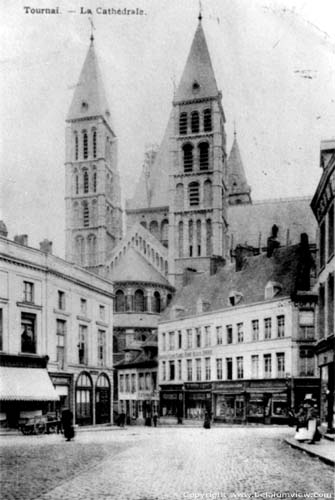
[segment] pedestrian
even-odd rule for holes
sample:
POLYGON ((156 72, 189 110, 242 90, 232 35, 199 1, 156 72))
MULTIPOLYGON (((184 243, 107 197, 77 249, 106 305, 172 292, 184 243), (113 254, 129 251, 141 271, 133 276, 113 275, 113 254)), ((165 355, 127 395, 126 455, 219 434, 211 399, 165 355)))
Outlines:
POLYGON ((211 428, 210 413, 207 411, 205 411, 204 423, 203 427, 206 429, 210 429, 211 428))
POLYGON ((308 410, 307 415, 308 428, 311 432, 312 433, 312 437, 308 444, 315 444, 315 442, 320 441, 322 436, 318 429, 318 427, 320 424, 320 420, 318 417, 318 412, 317 405, 315 404, 310 406, 308 410))
POLYGON ((62 424, 64 436, 66 440, 67 441, 71 441, 71 440, 74 436, 73 418, 73 414, 70 409, 64 409, 62 413, 62 424))
POLYGON ((125 427, 126 415, 124 412, 121 412, 119 420, 120 422, 120 427, 124 428, 125 427))
POLYGON ((153 419, 154 427, 157 427, 158 416, 159 415, 155 412, 153 416, 153 419))

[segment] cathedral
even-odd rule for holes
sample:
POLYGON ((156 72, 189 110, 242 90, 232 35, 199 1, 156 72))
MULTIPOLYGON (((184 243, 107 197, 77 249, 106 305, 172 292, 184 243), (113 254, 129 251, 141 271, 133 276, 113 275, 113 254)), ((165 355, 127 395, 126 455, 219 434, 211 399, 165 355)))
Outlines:
POLYGON ((308 233, 310 243, 315 241, 316 226, 308 197, 253 201, 238 142, 238 135, 235 130, 231 151, 227 152, 227 141, 225 129, 226 118, 222 103, 222 94, 217 84, 200 15, 187 60, 180 81, 175 90, 164 136, 159 148, 148 149, 145 153, 144 164, 132 198, 126 201, 125 210, 121 205, 121 191, 117 160, 117 136, 109 109, 102 79, 92 35, 87 54, 66 120, 66 259, 109 279, 114 283, 115 299, 114 328, 114 347, 115 359, 127 364, 136 358, 146 366, 150 357, 160 314, 173 298, 174 292, 190 282, 195 274, 211 275, 234 260, 236 248, 241 248, 254 255, 264 250, 272 227, 276 225, 276 238, 280 247, 297 243, 302 232, 308 233), (142 346, 148 341, 148 356, 144 357, 142 346))

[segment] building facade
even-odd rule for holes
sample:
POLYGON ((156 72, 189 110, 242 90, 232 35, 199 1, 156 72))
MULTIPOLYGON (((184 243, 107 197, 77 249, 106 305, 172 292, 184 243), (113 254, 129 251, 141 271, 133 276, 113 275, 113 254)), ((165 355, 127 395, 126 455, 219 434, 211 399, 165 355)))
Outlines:
POLYGON ((334 353, 335 349, 334 336, 335 312, 334 289, 335 259, 334 253, 335 245, 335 220, 334 216, 335 178, 335 140, 321 141, 320 156, 320 165, 323 170, 321 178, 311 204, 314 213, 318 223, 318 247, 319 253, 316 290, 318 294, 317 325, 317 343, 316 350, 317 362, 320 372, 320 383, 321 387, 320 402, 321 421, 327 423, 328 431, 335 433, 335 414, 334 379, 335 375, 334 364, 334 353))
POLYGON ((299 405, 309 393, 317 398, 319 392, 313 349, 315 342, 314 313, 316 298, 310 291, 309 274, 313 264, 307 244, 274 249, 272 256, 263 254, 247 259, 239 270, 226 268, 210 278, 199 277, 178 292, 159 325, 159 382, 161 394, 161 416, 176 416, 181 415, 185 418, 203 418, 205 410, 211 412, 215 420, 227 422, 250 422, 287 423, 288 409, 299 405))
MULTIPOLYGON (((113 352, 112 334, 113 330, 113 288, 111 283, 83 269, 51 255, 51 243, 47 241, 42 242, 40 251, 27 246, 27 236, 15 237, 16 241, 11 241, 5 237, 7 233, 3 231, 0 240, 0 299, 1 349, 2 355, 15 356, 19 358, 21 367, 29 367, 35 358, 48 357, 47 369, 59 400, 48 407, 52 410, 72 409, 77 425, 112 422, 113 352)), ((11 416, 12 421, 18 420, 19 414, 13 415, 13 411, 18 411, 15 405, 6 410, 11 416)), ((25 394, 18 395, 24 401, 25 394)))

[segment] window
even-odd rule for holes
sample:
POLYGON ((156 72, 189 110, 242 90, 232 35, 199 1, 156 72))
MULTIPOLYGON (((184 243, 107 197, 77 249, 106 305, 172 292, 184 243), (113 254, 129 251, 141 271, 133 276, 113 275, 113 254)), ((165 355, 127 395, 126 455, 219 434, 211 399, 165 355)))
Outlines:
POLYGON ((271 318, 265 318, 264 321, 264 338, 266 339, 270 339, 271 337, 271 333, 272 323, 271 318))
POLYGON ((196 381, 201 381, 201 359, 197 358, 195 361, 196 361, 196 381))
POLYGON ((233 376, 232 378, 233 369, 232 362, 232 358, 226 358, 226 376, 227 380, 232 380, 233 376))
POLYGON ((122 392, 123 393, 125 388, 124 385, 124 375, 122 374, 120 374, 119 379, 119 388, 120 392, 122 392))
POLYGON ((96 158, 97 152, 97 134, 96 130, 93 130, 93 134, 92 138, 93 142, 93 158, 96 158))
POLYGON ((146 373, 145 376, 145 390, 150 391, 151 389, 151 375, 150 373, 146 373))
POLYGON ((56 322, 56 334, 57 338, 56 353, 56 358, 59 368, 60 369, 64 369, 65 357, 64 353, 65 345, 66 325, 66 321, 57 319, 56 322))
POLYGON ((205 358, 205 380, 211 380, 211 371, 210 358, 205 358))
POLYGON ((86 316, 87 314, 87 300, 82 298, 80 300, 80 311, 82 315, 86 316))
POLYGON ((330 274, 329 274, 327 282, 328 294, 328 310, 327 308, 328 316, 328 336, 332 334, 334 335, 334 317, 335 313, 334 306, 334 273, 330 274))
POLYGON ((75 178, 75 193, 78 194, 79 194, 79 177, 76 173, 75 178))
POLYGON ((191 172, 193 169, 193 145, 191 144, 185 144, 183 147, 183 158, 184 172, 191 172))
POLYGON ((218 358, 217 357, 216 362, 217 380, 222 380, 223 378, 223 371, 222 362, 222 358, 218 358))
POLYGON ((330 207, 328 214, 328 259, 332 256, 334 255, 334 244, 335 246, 334 237, 335 237, 334 232, 334 205, 333 203, 330 207))
POLYGON ((210 326, 206 326, 204 327, 205 333, 205 343, 204 347, 208 347, 212 344, 211 343, 210 326))
POLYGON ((237 341, 240 343, 244 341, 244 334, 243 327, 243 323, 238 323, 237 326, 237 341))
POLYGON ((101 367, 105 366, 106 343, 106 332, 103 330, 98 330, 98 366, 101 367))
POLYGON ((84 193, 88 193, 89 191, 89 179, 87 170, 85 170, 83 176, 84 193))
POLYGON ((21 313, 21 332, 22 330, 21 339, 21 353, 36 353, 36 333, 35 329, 36 321, 36 316, 31 314, 25 313, 21 313))
POLYGON ((175 362, 173 361, 169 361, 169 371, 170 375, 169 380, 171 380, 171 381, 175 379, 175 362))
POLYGON ((136 391, 136 374, 131 374, 131 393, 135 393, 136 391))
POLYGON ((87 326, 85 325, 79 325, 79 332, 78 353, 78 363, 84 365, 86 365, 88 361, 87 344, 87 326))
POLYGON ((209 144, 205 142, 198 144, 199 154, 199 164, 200 170, 207 170, 209 167, 209 144))
POLYGON ((123 291, 121 290, 117 290, 115 294, 115 312, 125 312, 125 295, 123 291))
MULTIPOLYGON (((144 373, 140 373, 139 376, 139 390, 143 391, 144 389, 145 391, 145 380, 144 373)), ((165 366, 165 361, 164 363, 164 368, 165 366)))
POLYGON ((197 220, 196 223, 196 241, 197 255, 200 256, 201 256, 201 220, 197 220))
POLYGON ((207 256, 211 256, 212 254, 212 224, 211 219, 207 219, 206 222, 206 254, 207 256))
POLYGON ((179 329, 178 334, 178 349, 182 349, 182 333, 179 329))
POLYGON ((142 312, 145 310, 144 303, 144 292, 141 290, 137 290, 135 293, 134 300, 135 304, 133 305, 135 306, 134 308, 136 312, 142 312))
POLYGON ((232 325, 227 325, 226 327, 227 343, 228 344, 232 344, 233 340, 233 330, 232 325))
POLYGON ((204 123, 204 131, 207 132, 211 131, 212 129, 212 122, 211 109, 205 109, 203 113, 204 123))
POLYGON ((199 131, 200 122, 199 118, 199 114, 197 111, 193 111, 191 114, 191 129, 192 133, 198 133, 199 131))
POLYGON ((93 174, 93 192, 96 192, 97 190, 97 174, 95 171, 93 174))
POLYGON ((75 241, 76 251, 77 260, 80 265, 84 265, 85 261, 85 242, 83 237, 81 236, 77 236, 75 241))
POLYGON ((259 339, 259 320, 252 320, 252 341, 258 341, 259 339))
POLYGON ((4 350, 3 349, 3 311, 4 310, 0 309, 0 351, 4 350))
POLYGON ((277 377, 281 378, 285 377, 285 353, 278 353, 276 354, 277 360, 277 377))
POLYGON ((222 326, 217 326, 216 329, 216 334, 217 344, 222 344, 223 342, 223 337, 222 326))
POLYGON ((85 132, 84 130, 82 135, 83 141, 83 158, 86 159, 88 158, 88 138, 86 130, 85 132))
POLYGON ((88 204, 87 202, 83 202, 83 226, 85 227, 89 227, 89 209, 88 204))
MULTIPOLYGON (((182 183, 178 183, 176 186, 176 190, 175 199, 176 210, 179 211, 183 210, 184 206, 184 187, 182 183)), ((168 240, 168 236, 164 239, 168 240)))
POLYGON ((179 133, 180 135, 184 135, 187 134, 187 113, 184 112, 180 114, 179 119, 179 133))
POLYGON ((243 357, 238 357, 236 358, 237 366, 237 379, 242 379, 244 378, 243 361, 243 357))
POLYGON ((125 376, 125 392, 129 393, 130 391, 130 376, 131 375, 127 374, 125 376))
POLYGON ((75 160, 78 160, 79 152, 79 147, 78 134, 76 133, 74 134, 75 142, 75 160))
POLYGON ((61 291, 58 291, 58 309, 61 310, 65 310, 65 292, 61 291))
POLYGON ((302 310, 304 311, 299 311, 299 339, 306 339, 310 340, 314 339, 315 335, 314 318, 314 311, 312 310, 302 310))
POLYGON ((187 348, 191 348, 193 347, 192 336, 192 329, 188 329, 187 332, 187 348))
POLYGON ((161 300, 160 293, 156 291, 153 296, 153 312, 160 313, 161 309, 161 300))
POLYGON ((99 305, 99 316, 100 320, 104 321, 105 319, 105 306, 103 305, 99 305))
POLYGON ((188 227, 188 232, 189 250, 189 256, 192 257, 193 255, 193 221, 191 220, 189 220, 188 227))
POLYGON ((251 358, 251 377, 254 378, 258 378, 259 374, 259 356, 257 355, 252 355, 251 358))
POLYGON ((198 206, 200 198, 199 197, 199 183, 197 182, 193 182, 191 183, 190 183, 188 188, 189 194, 189 202, 190 206, 198 206))
POLYGON ((166 349, 166 334, 164 331, 162 334, 162 351, 165 351, 166 349))
POLYGON ((34 284, 30 282, 24 281, 23 284, 23 301, 29 303, 33 303, 34 301, 34 284))
POLYGON ((162 380, 165 381, 166 379, 166 363, 164 360, 162 363, 162 380))
POLYGON ((184 238, 183 223, 181 220, 178 225, 178 255, 179 257, 183 257, 184 252, 183 248, 184 242, 184 238))
POLYGON ((326 244, 325 240, 326 234, 325 221, 323 221, 320 226, 319 242, 320 262, 320 267, 323 268, 325 264, 325 260, 326 258, 325 254, 326 248, 326 244))
POLYGON ((186 360, 187 368, 187 381, 192 381, 193 377, 192 363, 192 359, 188 359, 186 360))
POLYGON ((285 336, 285 316, 283 315, 279 315, 281 316, 277 316, 277 336, 280 337, 280 338, 285 336))
POLYGON ((173 332, 169 332, 169 350, 174 350, 175 348, 175 333, 173 332))
POLYGON ((201 346, 201 330, 200 328, 196 328, 195 330, 196 346, 198 348, 202 347, 201 346))
POLYGON ((177 361, 178 373, 178 380, 181 380, 182 378, 182 362, 180 359, 177 361))
POLYGON ((265 378, 269 378, 271 377, 272 369, 271 354, 265 354, 264 357, 264 376, 265 378))
POLYGON ((210 180, 206 180, 204 183, 204 190, 203 203, 204 207, 212 207, 213 200, 212 193, 212 183, 210 180))
POLYGON ((301 347, 299 353, 299 376, 314 376, 314 368, 315 364, 313 348, 303 347, 301 347))

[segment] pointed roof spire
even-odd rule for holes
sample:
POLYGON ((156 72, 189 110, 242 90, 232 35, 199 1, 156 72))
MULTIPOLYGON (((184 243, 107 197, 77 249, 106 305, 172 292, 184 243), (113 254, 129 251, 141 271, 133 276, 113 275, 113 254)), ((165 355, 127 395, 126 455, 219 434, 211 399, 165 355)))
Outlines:
POLYGON ((246 194, 250 196, 251 189, 247 182, 247 180, 241 156, 236 136, 236 124, 234 121, 234 139, 233 143, 228 160, 227 164, 228 174, 228 184, 229 194, 232 195, 235 193, 242 194, 246 194))
POLYGON ((199 0, 199 12, 198 19, 201 23, 202 17, 202 7, 201 0, 199 0))
POLYGON ((103 116, 106 121, 111 125, 110 120, 110 113, 102 78, 95 50, 93 32, 93 22, 90 40, 91 40, 90 44, 73 97, 67 117, 67 121, 75 120, 81 118, 87 118, 99 116, 103 116))
POLYGON ((215 77, 201 20, 202 16, 200 6, 199 18, 198 16, 199 21, 184 70, 175 96, 175 101, 180 101, 196 99, 207 97, 215 97, 219 95, 215 77))

